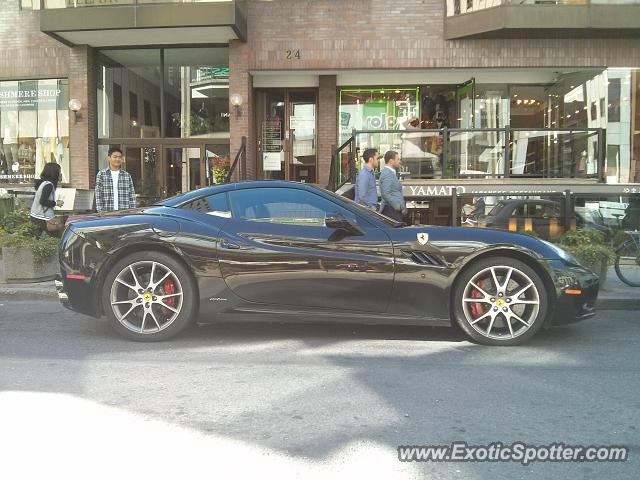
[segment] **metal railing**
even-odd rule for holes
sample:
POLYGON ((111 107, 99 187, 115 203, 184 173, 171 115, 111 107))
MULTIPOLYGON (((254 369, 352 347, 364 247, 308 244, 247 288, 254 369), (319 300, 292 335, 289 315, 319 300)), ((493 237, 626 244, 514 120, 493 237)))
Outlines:
POLYGON ((241 145, 230 168, 224 183, 229 183, 238 165, 240 165, 239 176, 239 180, 246 180, 246 149, 247 139, 244 135, 241 141, 241 145))
POLYGON ((329 188, 335 191, 345 184, 354 181, 362 152, 367 148, 378 148, 382 157, 387 149, 397 151, 402 158, 401 177, 409 179, 449 179, 468 178, 472 179, 505 178, 590 178, 603 181, 602 173, 605 160, 606 130, 599 128, 524 129, 507 127, 501 128, 485 128, 473 129, 451 128, 423 130, 373 130, 353 131, 352 136, 333 152, 329 179, 329 188))
POLYGON ((446 14, 448 17, 461 15, 504 5, 509 5, 530 7, 541 6, 583 6, 592 4, 595 5, 610 5, 614 6, 625 5, 640 4, 640 0, 446 0, 446 14))

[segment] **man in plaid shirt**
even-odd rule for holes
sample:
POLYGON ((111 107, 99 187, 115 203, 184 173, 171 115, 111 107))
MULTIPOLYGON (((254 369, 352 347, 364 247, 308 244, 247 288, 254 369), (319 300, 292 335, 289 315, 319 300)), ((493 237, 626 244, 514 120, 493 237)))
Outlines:
POLYGON ((96 179, 95 195, 96 201, 96 207, 98 212, 104 212, 128 209, 136 207, 136 203, 134 187, 131 176, 125 171, 121 169, 123 160, 123 155, 121 150, 117 147, 113 147, 108 150, 109 167, 98 172, 96 179))

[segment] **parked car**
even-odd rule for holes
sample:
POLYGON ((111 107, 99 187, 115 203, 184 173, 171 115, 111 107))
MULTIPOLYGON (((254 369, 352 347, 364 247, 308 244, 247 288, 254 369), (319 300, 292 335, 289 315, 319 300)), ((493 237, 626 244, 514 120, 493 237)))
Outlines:
MULTIPOLYGON (((538 235, 547 239, 555 233, 553 225, 558 226, 564 226, 559 203, 551 200, 527 199, 506 199, 498 202, 481 222, 480 226, 510 230, 532 230, 538 235)), ((607 240, 612 237, 612 230, 598 218, 597 213, 584 207, 575 207, 574 220, 577 228, 592 229, 601 232, 607 240)))
POLYGON ((69 223, 60 242, 60 274, 56 282, 61 302, 70 309, 97 317, 105 314, 115 331, 132 340, 151 341, 171 339, 193 322, 239 321, 248 319, 347 322, 425 325, 458 325, 472 341, 492 345, 516 345, 529 339, 543 326, 578 321, 594 315, 599 279, 562 249, 532 236, 492 230, 444 227, 407 226, 328 191, 306 184, 272 181, 254 181, 208 187, 171 198, 150 207, 98 215, 69 223))

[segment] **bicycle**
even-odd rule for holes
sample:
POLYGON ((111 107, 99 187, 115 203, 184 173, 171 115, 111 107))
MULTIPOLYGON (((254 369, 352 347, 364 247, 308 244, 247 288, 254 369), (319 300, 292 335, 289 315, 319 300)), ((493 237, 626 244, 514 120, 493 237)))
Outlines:
POLYGON ((630 286, 635 287, 640 287, 640 230, 624 231, 630 238, 626 241, 616 248, 615 270, 621 281, 630 286))

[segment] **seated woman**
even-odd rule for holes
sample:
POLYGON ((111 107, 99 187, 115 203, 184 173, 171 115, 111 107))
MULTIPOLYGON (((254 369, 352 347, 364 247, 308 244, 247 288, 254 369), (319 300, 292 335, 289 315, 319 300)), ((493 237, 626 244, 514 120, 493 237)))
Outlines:
POLYGON ((62 200, 55 201, 55 192, 60 178, 61 168, 59 164, 51 162, 46 164, 40 176, 40 179, 36 180, 34 186, 36 192, 30 213, 30 217, 31 221, 40 227, 41 231, 45 232, 52 236, 58 236, 61 229, 53 229, 47 225, 55 216, 54 209, 55 206, 62 206, 63 202, 62 200))

